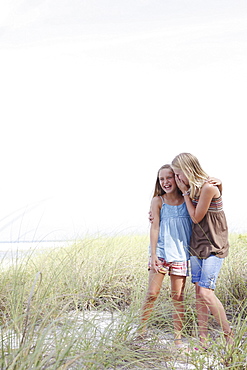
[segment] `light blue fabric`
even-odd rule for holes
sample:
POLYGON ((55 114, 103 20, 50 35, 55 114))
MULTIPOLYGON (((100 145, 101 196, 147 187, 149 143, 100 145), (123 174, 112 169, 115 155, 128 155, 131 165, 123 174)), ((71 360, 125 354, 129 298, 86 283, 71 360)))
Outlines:
POLYGON ((190 258, 191 268, 192 279, 192 283, 194 283, 198 282, 198 285, 205 288, 214 290, 216 286, 216 282, 221 268, 224 260, 224 258, 220 258, 214 255, 210 255, 208 258, 204 259, 200 259, 195 256, 191 256, 190 258))
MULTIPOLYGON (((186 203, 176 206, 174 206, 163 203, 160 214, 160 227, 158 241, 156 251, 157 257, 164 258, 168 262, 178 262, 187 260, 190 258, 189 249, 192 227, 192 222, 186 207, 186 203)), ((149 253, 151 250, 150 245, 149 247, 149 253)))

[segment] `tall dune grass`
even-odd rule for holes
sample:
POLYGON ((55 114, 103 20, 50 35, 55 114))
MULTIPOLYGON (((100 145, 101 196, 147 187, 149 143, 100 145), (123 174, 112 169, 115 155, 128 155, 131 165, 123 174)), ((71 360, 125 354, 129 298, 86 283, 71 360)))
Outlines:
MULTIPOLYGON (((194 351, 182 354, 174 350, 172 344, 172 306, 170 298, 169 277, 165 278, 162 290, 149 323, 151 339, 147 342, 137 342, 135 333, 139 323, 140 310, 146 290, 148 277, 147 264, 147 256, 148 236, 124 236, 89 238, 64 247, 46 251, 39 255, 31 254, 24 259, 17 260, 9 267, 1 266, 0 284, 1 332, 1 353, 0 368, 17 370, 28 369, 179 369, 187 368, 209 369, 213 360, 213 369, 246 369, 247 337, 246 317, 247 307, 247 237, 242 235, 231 235, 231 242, 230 254, 225 261, 218 281, 217 295, 224 305, 235 334, 235 345, 227 350, 219 328, 214 321, 210 319, 212 344, 209 351, 199 356, 194 351)), ((184 330, 184 337, 193 348, 197 332, 194 296, 194 288, 188 277, 186 288, 186 320, 184 330)))

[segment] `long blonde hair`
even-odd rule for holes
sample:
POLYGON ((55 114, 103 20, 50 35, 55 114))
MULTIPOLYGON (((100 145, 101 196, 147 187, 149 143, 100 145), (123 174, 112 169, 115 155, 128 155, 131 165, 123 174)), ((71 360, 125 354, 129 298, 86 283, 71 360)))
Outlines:
POLYGON ((172 162, 172 168, 182 170, 182 171, 187 178, 189 182, 190 188, 190 196, 193 200, 197 194, 200 190, 203 185, 207 180, 209 176, 208 175, 202 168, 197 158, 193 155, 189 153, 181 153, 174 158, 172 162))

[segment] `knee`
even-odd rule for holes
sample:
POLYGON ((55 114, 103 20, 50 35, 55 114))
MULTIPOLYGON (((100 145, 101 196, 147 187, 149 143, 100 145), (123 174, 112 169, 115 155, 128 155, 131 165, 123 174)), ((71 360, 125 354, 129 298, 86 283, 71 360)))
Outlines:
POLYGON ((146 301, 151 302, 155 301, 157 299, 159 292, 155 291, 148 291, 146 297, 146 301))
POLYGON ((182 289, 180 290, 173 290, 171 291, 171 295, 170 295, 173 301, 182 302, 184 299, 184 294, 182 289))
POLYGON ((201 287, 199 288, 199 292, 198 292, 200 297, 205 301, 206 301, 206 302, 211 300, 212 296, 213 294, 214 296, 214 292, 213 290, 201 287))

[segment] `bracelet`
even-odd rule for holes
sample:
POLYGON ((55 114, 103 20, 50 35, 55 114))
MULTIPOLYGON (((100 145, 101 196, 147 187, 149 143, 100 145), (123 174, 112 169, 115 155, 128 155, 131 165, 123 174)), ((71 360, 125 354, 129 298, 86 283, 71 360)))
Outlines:
POLYGON ((183 196, 190 195, 190 191, 189 190, 187 191, 186 192, 181 195, 183 196))

